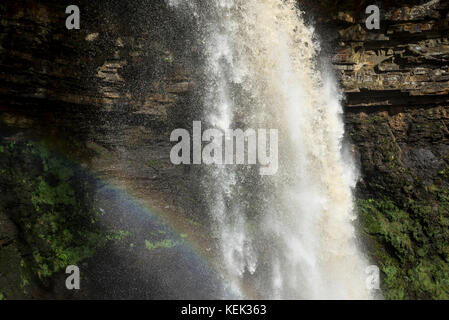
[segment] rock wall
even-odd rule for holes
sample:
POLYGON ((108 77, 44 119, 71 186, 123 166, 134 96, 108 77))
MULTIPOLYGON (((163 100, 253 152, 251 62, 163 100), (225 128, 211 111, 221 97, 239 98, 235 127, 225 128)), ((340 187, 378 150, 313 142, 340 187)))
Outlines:
MULTIPOLYGON (((5 1, 0 4, 0 159, 3 168, 0 174, 0 192, 2 196, 0 210, 0 299, 35 298, 73 298, 67 290, 55 288, 55 283, 64 283, 62 269, 48 262, 61 260, 57 256, 70 254, 67 258, 73 262, 90 255, 97 246, 86 240, 84 253, 71 255, 80 243, 60 242, 65 233, 75 231, 85 217, 78 208, 70 205, 71 201, 85 204, 84 214, 96 213, 91 197, 72 191, 85 183, 94 189, 95 183, 86 178, 59 182, 56 178, 71 166, 82 167, 93 177, 102 182, 129 186, 128 191, 150 199, 163 208, 179 200, 186 212, 188 205, 196 206, 193 196, 187 201, 179 195, 193 193, 195 189, 189 186, 189 179, 183 179, 183 169, 169 165, 169 132, 188 119, 181 114, 188 113, 190 84, 187 60, 179 58, 184 44, 178 43, 188 38, 183 29, 176 25, 162 2, 126 4, 121 1, 29 1, 25 2, 5 1), (29 224, 36 224, 28 216, 30 210, 35 212, 33 187, 38 186, 41 178, 59 190, 61 182, 68 194, 60 194, 69 204, 56 204, 52 207, 35 214, 37 219, 55 220, 57 227, 48 240, 54 242, 50 249, 38 239, 32 240, 29 224), (14 155, 24 153, 35 141, 44 143, 52 157, 67 156, 74 164, 64 163, 63 167, 54 169, 43 166, 38 155, 33 155, 36 164, 14 155), (67 30, 65 26, 65 8, 70 4, 78 4, 81 10, 81 30, 67 30), (10 145, 19 147, 8 149, 10 145), (25 180, 27 187, 21 185, 25 180)), ((101 297, 101 293, 85 292, 83 297, 101 297)), ((102 229, 103 239, 96 239, 97 244, 110 237, 102 229)), ((41 228, 45 237, 45 228, 41 228)))
MULTIPOLYGON (((169 160, 169 134, 174 127, 188 127, 197 111, 192 89, 195 85, 195 62, 199 57, 188 28, 160 1, 125 3, 119 0, 101 1, 34 1, 20 2, 6 0, 0 6, 0 134, 5 143, 30 139, 47 141, 95 173, 99 178, 123 185, 141 197, 147 197, 163 208, 167 207, 199 223, 202 210, 195 189, 195 169, 172 166, 169 160), (81 9, 81 30, 65 29, 65 6, 77 3, 81 9)), ((449 293, 448 183, 449 173, 449 4, 445 1, 378 1, 382 11, 381 30, 367 31, 364 24, 367 1, 326 1, 299 1, 300 6, 309 13, 322 41, 325 54, 330 55, 345 96, 345 117, 347 136, 360 167, 361 179, 357 189, 362 234, 372 259, 382 270, 384 295, 388 298, 447 298, 449 293)), ((5 257, 5 243, 24 240, 13 211, 0 211, 0 257, 5 257)), ((19 261, 24 252, 15 252, 8 261, 19 261)), ((3 271, 0 275, 0 284, 12 275, 3 271)), ((13 194, 2 185, 1 193, 13 194)))
MULTIPOLYGON (((445 169, 448 149, 449 62, 449 4, 443 1, 402 1, 405 5, 378 4, 381 8, 381 30, 366 30, 364 19, 367 15, 360 8, 363 4, 355 6, 344 2, 339 2, 339 8, 347 8, 346 11, 335 11, 331 19, 318 17, 317 26, 326 39, 330 41, 333 54, 332 60, 346 98, 345 104, 347 132, 364 152, 359 153, 361 164, 364 174, 374 178, 380 170, 385 157, 378 154, 386 145, 376 145, 374 138, 369 135, 384 136, 394 144, 391 151, 401 163, 427 184, 438 178, 437 172, 445 169), (370 132, 362 142, 357 137, 373 123, 377 123, 377 132, 370 132)), ((322 17, 327 17, 323 12, 319 11, 322 17)))
POLYGON ((449 2, 436 0, 432 1, 385 1, 377 3, 381 9, 381 30, 366 30, 364 8, 371 2, 363 1, 355 5, 349 1, 325 1, 326 7, 315 6, 317 29, 330 44, 326 49, 332 53, 334 66, 346 97, 345 106, 346 133, 353 146, 354 153, 361 171, 361 179, 357 188, 358 205, 363 234, 373 261, 382 271, 382 282, 384 297, 392 299, 416 298, 433 299, 449 299, 449 275, 448 262, 449 234, 447 230, 449 214, 449 170, 449 2))

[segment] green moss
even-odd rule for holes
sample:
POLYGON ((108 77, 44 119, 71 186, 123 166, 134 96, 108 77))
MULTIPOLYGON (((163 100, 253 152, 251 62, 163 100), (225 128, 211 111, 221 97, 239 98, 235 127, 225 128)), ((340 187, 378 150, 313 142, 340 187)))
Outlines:
MULTIPOLYGON (((407 207, 402 207, 388 199, 370 199, 358 201, 361 222, 365 236, 369 238, 374 247, 373 256, 378 263, 384 277, 382 282, 384 295, 387 299, 449 299, 449 267, 448 263, 449 231, 447 227, 448 219, 448 203, 443 201, 436 205, 410 200, 407 207)), ((447 190, 436 191, 443 197, 447 194, 447 190)))
POLYGON ((148 240, 145 240, 145 245, 146 249, 151 250, 162 248, 168 249, 166 248, 172 248, 177 246, 181 244, 183 242, 177 241, 175 241, 171 239, 167 239, 159 241, 153 242, 152 242, 148 240))
POLYGON ((392 116, 390 112, 375 111, 368 113, 347 113, 348 127, 352 142, 357 146, 363 180, 358 184, 357 192, 361 231, 365 237, 372 260, 378 265, 382 272, 382 287, 384 297, 388 299, 449 299, 448 273, 449 263, 449 155, 442 155, 426 142, 440 140, 433 136, 441 137, 441 130, 436 128, 428 118, 418 120, 411 111, 403 120, 402 127, 393 126, 392 116), (431 165, 422 167, 421 162, 408 156, 415 147, 418 151, 423 144, 433 152, 435 156, 439 155, 446 163, 446 167, 437 167, 433 173, 431 165), (402 130, 409 127, 407 134, 402 130), (414 131, 421 125, 421 129, 414 131))

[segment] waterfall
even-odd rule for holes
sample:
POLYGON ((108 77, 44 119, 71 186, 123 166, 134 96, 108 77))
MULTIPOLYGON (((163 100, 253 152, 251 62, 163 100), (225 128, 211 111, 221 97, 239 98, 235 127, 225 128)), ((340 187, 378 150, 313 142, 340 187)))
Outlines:
POLYGON ((168 0, 169 4, 192 19, 192 27, 196 30, 202 58, 199 83, 204 124, 223 130, 229 128, 274 128, 279 130, 279 171, 273 176, 260 176, 255 166, 220 165, 206 166, 202 184, 209 207, 214 236, 217 240, 222 272, 232 294, 241 298, 284 299, 370 299, 371 293, 366 286, 366 262, 357 244, 353 223, 355 219, 352 192, 356 179, 356 174, 352 164, 343 156, 342 140, 344 132, 339 92, 331 75, 318 66, 319 43, 315 41, 313 28, 306 26, 293 0, 168 0))

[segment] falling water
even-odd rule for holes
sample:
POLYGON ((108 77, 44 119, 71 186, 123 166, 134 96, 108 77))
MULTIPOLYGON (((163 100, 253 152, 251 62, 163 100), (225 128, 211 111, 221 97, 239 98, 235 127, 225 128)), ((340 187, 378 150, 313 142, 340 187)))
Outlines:
POLYGON ((365 283, 365 261, 357 246, 354 227, 353 199, 351 191, 356 179, 352 165, 342 156, 342 140, 344 129, 341 117, 342 110, 335 82, 329 74, 317 68, 319 45, 314 38, 312 28, 306 26, 293 0, 168 0, 169 4, 192 17, 203 56, 201 77, 203 122, 220 129, 233 128, 274 128, 279 130, 279 171, 274 176, 260 176, 255 166, 207 166, 203 179, 204 195, 207 199, 212 223, 220 252, 220 261, 225 280, 234 294, 242 298, 294 299, 363 299, 372 297, 365 283))

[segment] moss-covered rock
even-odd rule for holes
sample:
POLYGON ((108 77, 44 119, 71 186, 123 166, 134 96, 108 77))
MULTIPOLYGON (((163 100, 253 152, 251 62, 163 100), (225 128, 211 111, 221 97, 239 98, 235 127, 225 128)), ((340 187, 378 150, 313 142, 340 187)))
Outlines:
POLYGON ((0 212, 16 226, 16 233, 8 236, 8 246, 0 246, 0 291, 7 298, 20 298, 22 294, 27 296, 27 287, 35 284, 46 287, 52 274, 65 270, 68 265, 76 264, 93 254, 97 248, 107 241, 105 234, 99 230, 96 220, 96 213, 93 207, 93 192, 94 182, 87 177, 81 169, 55 153, 41 142, 4 140, 0 141, 0 212), (16 292, 19 287, 23 292, 16 292))

